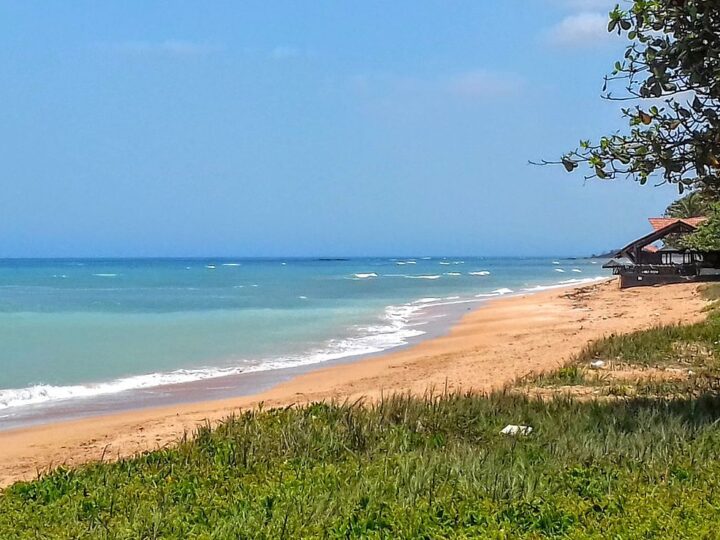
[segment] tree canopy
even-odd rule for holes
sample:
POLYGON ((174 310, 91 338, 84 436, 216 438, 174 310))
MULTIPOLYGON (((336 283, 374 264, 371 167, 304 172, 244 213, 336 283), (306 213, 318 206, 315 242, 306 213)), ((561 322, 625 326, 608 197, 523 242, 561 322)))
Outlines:
POLYGON ((670 204, 665 211, 665 216, 673 218, 688 218, 702 216, 706 215, 712 202, 702 191, 694 191, 687 194, 670 204))
POLYGON ((698 250, 699 251, 720 251, 720 203, 713 203, 707 212, 707 220, 701 223, 694 233, 685 237, 679 242, 680 247, 698 250))
POLYGON ((622 116, 628 120, 628 130, 603 137, 596 143, 581 141, 579 147, 563 156, 560 162, 570 172, 582 165, 589 166, 588 178, 611 179, 625 175, 644 184, 649 180, 676 185, 681 195, 687 188, 701 190, 716 200, 720 195, 720 0, 634 0, 625 4, 626 10, 618 6, 610 13, 608 30, 626 36, 629 41, 624 58, 615 63, 613 71, 605 77, 603 95, 606 99, 633 102, 631 106, 622 109, 622 116), (612 91, 619 82, 623 92, 617 96, 612 91))

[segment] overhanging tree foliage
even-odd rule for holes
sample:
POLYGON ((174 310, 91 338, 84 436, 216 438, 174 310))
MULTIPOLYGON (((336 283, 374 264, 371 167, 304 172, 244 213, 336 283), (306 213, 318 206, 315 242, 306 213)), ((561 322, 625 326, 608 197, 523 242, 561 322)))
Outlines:
POLYGON ((618 6, 610 14, 608 30, 626 36, 630 41, 623 59, 617 62, 612 73, 605 78, 604 97, 613 100, 637 100, 632 107, 623 108, 623 116, 629 120, 629 131, 603 137, 597 144, 583 140, 577 149, 565 155, 560 161, 569 172, 584 164, 590 167, 589 178, 611 179, 625 175, 644 184, 651 179, 676 185, 680 193, 688 188, 701 190, 714 199, 720 197, 720 0, 635 0, 622 7, 618 6), (617 96, 607 89, 622 82, 625 92, 617 96))

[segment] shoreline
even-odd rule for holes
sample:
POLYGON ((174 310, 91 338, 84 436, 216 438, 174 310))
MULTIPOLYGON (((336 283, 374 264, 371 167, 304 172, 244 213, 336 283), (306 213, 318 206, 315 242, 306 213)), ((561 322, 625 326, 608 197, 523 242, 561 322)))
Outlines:
POLYGON ((683 284, 660 288, 642 288, 623 291, 612 281, 584 284, 489 299, 467 313, 444 334, 413 345, 334 365, 321 365, 261 392, 234 398, 177 404, 15 429, 0 432, 0 487, 18 480, 33 478, 38 472, 61 465, 71 466, 99 459, 113 459, 170 445, 203 422, 215 422, 241 409, 286 406, 324 400, 376 400, 384 394, 400 392, 419 394, 432 390, 487 392, 501 387, 530 372, 553 369, 563 364, 590 341, 610 333, 627 332, 659 324, 702 319, 704 302, 697 293, 697 284, 683 284))
POLYGON ((448 333, 468 311, 478 309, 494 298, 511 297, 521 293, 499 294, 481 298, 475 297, 463 300, 428 304, 407 303, 402 305, 416 307, 424 314, 421 320, 406 324, 404 328, 423 328, 420 334, 407 337, 405 343, 377 351, 354 354, 326 360, 282 367, 245 371, 237 373, 188 381, 134 389, 88 397, 30 404, 14 414, 10 421, 0 416, 0 433, 58 423, 183 405, 249 397, 271 389, 306 373, 326 368, 346 365, 402 351, 448 333))
MULTIPOLYGON (((0 432, 101 416, 201 402, 247 397, 270 389, 303 374, 323 368, 348 364, 402 351, 426 341, 445 335, 470 311, 481 308, 488 301, 601 282, 612 278, 606 277, 576 279, 512 291, 506 288, 487 293, 465 296, 420 298, 404 303, 385 306, 385 316, 380 324, 392 329, 391 334, 406 333, 401 343, 371 350, 342 353, 334 358, 303 361, 265 368, 261 365, 247 368, 200 366, 189 370, 199 372, 218 372, 216 376, 203 376, 182 381, 168 382, 125 388, 127 381, 160 378, 187 377, 188 370, 167 371, 121 377, 108 381, 62 386, 45 385, 5 391, 20 394, 27 390, 31 395, 44 387, 53 392, 85 390, 86 396, 43 399, 0 410, 0 432), (401 324, 397 326, 394 318, 400 313, 401 324), (93 386, 107 387, 97 392, 93 386)), ((299 359, 317 356, 316 351, 298 354, 299 359)), ((357 341, 373 337, 372 333, 348 338, 357 341)))

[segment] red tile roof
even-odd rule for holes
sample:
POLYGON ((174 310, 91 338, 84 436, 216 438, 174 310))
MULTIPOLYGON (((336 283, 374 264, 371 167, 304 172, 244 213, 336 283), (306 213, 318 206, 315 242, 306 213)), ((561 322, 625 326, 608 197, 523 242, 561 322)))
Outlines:
POLYGON ((693 227, 696 227, 706 219, 705 217, 693 217, 691 218, 686 218, 682 219, 676 218, 648 218, 649 221, 654 230, 657 231, 666 227, 676 222, 681 221, 693 227))

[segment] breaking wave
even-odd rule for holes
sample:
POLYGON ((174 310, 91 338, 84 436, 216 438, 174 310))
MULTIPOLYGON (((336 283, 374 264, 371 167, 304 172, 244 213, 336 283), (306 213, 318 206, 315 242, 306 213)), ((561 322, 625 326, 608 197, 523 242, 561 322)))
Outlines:
MULTIPOLYGON (((512 288, 500 287, 490 292, 468 296, 449 296, 420 298, 406 304, 388 306, 373 325, 352 327, 349 337, 328 340, 319 348, 294 355, 248 359, 236 362, 234 366, 216 367, 202 367, 144 374, 124 377, 109 381, 84 384, 65 385, 35 384, 22 388, 0 389, 0 410, 12 410, 19 407, 104 396, 130 391, 147 389, 248 373, 311 365, 339 359, 377 353, 408 344, 410 340, 426 333, 418 327, 426 321, 427 310, 440 306, 481 301, 485 299, 516 293, 512 288)), ((520 293, 537 291, 605 280, 607 275, 589 278, 570 279, 547 285, 517 289, 520 293)), ((442 276, 434 275, 400 275, 405 278, 437 280, 442 276)), ((365 279, 377 277, 375 272, 353 274, 355 279, 365 279)), ((299 299, 305 300, 306 296, 298 296, 299 299)), ((477 272, 472 275, 487 275, 477 272)))
POLYGON ((376 325, 355 327, 356 336, 328 340, 323 347, 302 354, 260 359, 231 367, 204 367, 196 369, 182 369, 120 378, 106 382, 61 386, 45 384, 37 384, 22 388, 0 390, 0 410, 46 403, 111 395, 123 392, 212 379, 234 375, 310 365, 350 357, 377 353, 407 344, 409 339, 422 335, 426 332, 414 327, 419 321, 418 317, 429 302, 434 302, 441 299, 427 298, 414 303, 387 307, 376 325))
POLYGON ((384 277, 395 278, 400 278, 418 280, 416 279, 431 280, 435 280, 439 279, 443 276, 439 274, 424 275, 400 274, 384 274, 384 277))

